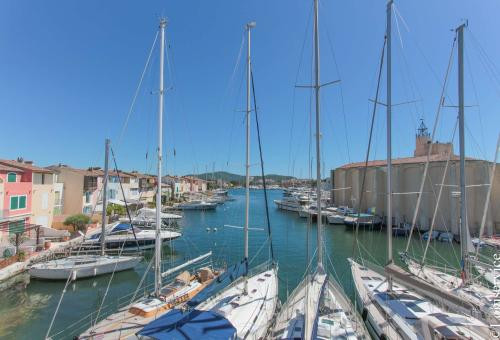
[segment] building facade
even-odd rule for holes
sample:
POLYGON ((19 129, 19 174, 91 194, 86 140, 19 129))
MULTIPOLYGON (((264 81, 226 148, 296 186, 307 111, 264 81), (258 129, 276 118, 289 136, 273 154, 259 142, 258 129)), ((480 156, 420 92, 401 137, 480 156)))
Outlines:
MULTIPOLYGON (((437 197, 441 187, 442 193, 439 203, 434 226, 435 230, 442 231, 448 230, 455 234, 459 234, 460 194, 459 182, 460 176, 459 156, 453 154, 453 146, 449 143, 432 143, 432 153, 430 157, 428 173, 422 194, 421 203, 417 218, 417 226, 424 230, 429 229, 437 202, 437 197)), ((416 147, 413 157, 393 159, 393 223, 407 222, 411 223, 414 215, 421 182, 427 160, 427 153, 431 143, 425 127, 416 135, 416 147)), ((467 219, 470 231, 473 235, 477 235, 480 227, 490 180, 490 174, 493 164, 489 161, 466 158, 466 183, 467 219)), ((335 205, 345 205, 358 208, 365 166, 364 162, 347 164, 331 171, 332 193, 332 200, 335 205)), ((387 193, 386 189, 387 171, 386 160, 369 162, 367 167, 363 201, 360 208, 362 212, 369 211, 381 216, 386 216, 387 193)), ((500 200, 500 167, 497 167, 494 176, 493 186, 490 203, 486 220, 486 232, 490 235, 497 232, 500 228, 500 210, 494 208, 499 206, 500 200)))

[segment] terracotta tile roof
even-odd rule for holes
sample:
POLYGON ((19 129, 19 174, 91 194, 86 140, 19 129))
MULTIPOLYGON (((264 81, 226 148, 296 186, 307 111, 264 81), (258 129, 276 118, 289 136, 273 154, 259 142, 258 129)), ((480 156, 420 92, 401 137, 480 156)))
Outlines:
POLYGON ((0 163, 0 171, 13 172, 22 173, 25 172, 21 169, 13 167, 8 166, 0 163))
POLYGON ((47 167, 57 172, 58 171, 63 170, 63 169, 78 173, 85 176, 103 176, 104 172, 102 170, 98 169, 90 169, 92 170, 86 169, 80 169, 71 167, 67 165, 55 165, 47 167))
MULTIPOLYGON (((67 170, 75 172, 85 176, 104 176, 104 170, 100 168, 96 167, 94 167, 87 169, 82 169, 74 168, 70 166, 66 165, 54 165, 47 168, 57 171, 61 169, 67 169, 67 170)), ((120 171, 120 177, 129 177, 129 178, 133 177, 137 177, 137 175, 142 175, 137 173, 138 174, 128 172, 120 171)), ((109 172, 109 176, 118 176, 118 173, 110 170, 109 172)))
MULTIPOLYGON (((418 156, 420 157, 415 157, 397 158, 392 160, 392 165, 410 164, 427 163, 427 156, 418 156)), ((445 162, 448 158, 448 154, 435 154, 430 156, 430 162, 445 162)), ((346 169, 364 167, 366 162, 354 162, 356 163, 351 163, 343 165, 338 169, 346 169)), ((386 166, 386 160, 375 160, 373 161, 369 161, 368 164, 369 167, 379 167, 386 166)), ((449 159, 453 161, 457 161, 460 159, 458 155, 452 155, 449 159)), ((477 159, 466 157, 466 160, 475 160, 477 159)))
POLYGON ((16 160, 6 160, 0 159, 0 164, 16 168, 23 170, 26 170, 38 173, 46 173, 50 174, 54 173, 52 170, 35 166, 33 164, 29 164, 24 162, 19 162, 16 160))

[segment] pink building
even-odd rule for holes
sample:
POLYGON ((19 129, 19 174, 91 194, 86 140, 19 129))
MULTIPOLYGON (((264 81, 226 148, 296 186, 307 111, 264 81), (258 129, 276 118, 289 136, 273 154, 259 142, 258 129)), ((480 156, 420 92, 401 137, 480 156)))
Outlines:
POLYGON ((29 224, 32 213, 32 209, 31 205, 32 199, 32 174, 21 169, 0 163, 0 223, 4 226, 8 226, 8 228, 1 228, 4 230, 0 235, 0 242, 5 243, 5 238, 9 238, 9 234, 17 229, 24 228, 25 225, 29 224), (9 230, 7 233, 5 230, 9 230))

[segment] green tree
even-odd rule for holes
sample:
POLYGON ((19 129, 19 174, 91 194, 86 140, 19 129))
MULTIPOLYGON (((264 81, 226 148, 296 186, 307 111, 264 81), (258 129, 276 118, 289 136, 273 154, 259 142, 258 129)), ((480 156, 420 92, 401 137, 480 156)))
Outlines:
POLYGON ((72 226, 75 232, 78 230, 83 231, 84 231, 86 227, 90 222, 91 221, 90 217, 84 214, 78 214, 67 217, 63 223, 66 226, 72 226))
POLYGON ((122 216, 126 215, 126 210, 125 206, 123 206, 115 204, 109 204, 106 210, 107 216, 111 216, 112 214, 122 216))

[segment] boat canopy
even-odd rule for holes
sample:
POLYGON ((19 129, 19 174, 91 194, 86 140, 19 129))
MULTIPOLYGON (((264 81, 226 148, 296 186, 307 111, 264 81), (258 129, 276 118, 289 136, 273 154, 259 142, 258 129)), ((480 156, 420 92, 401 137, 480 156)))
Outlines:
POLYGON ((234 265, 229 268, 215 279, 195 296, 194 298, 187 302, 187 305, 192 308, 203 302, 209 298, 213 296, 233 282, 239 278, 247 273, 247 267, 248 269, 247 261, 243 260, 241 262, 234 265))
POLYGON ((161 317, 145 326, 138 334, 138 335, 160 340, 169 339, 232 339, 236 339, 236 328, 224 317, 212 311, 192 310, 186 313, 178 309, 174 309, 161 317))
POLYGON ((127 230, 131 228, 131 225, 127 223, 120 223, 114 227, 111 232, 114 232, 123 231, 127 230))

